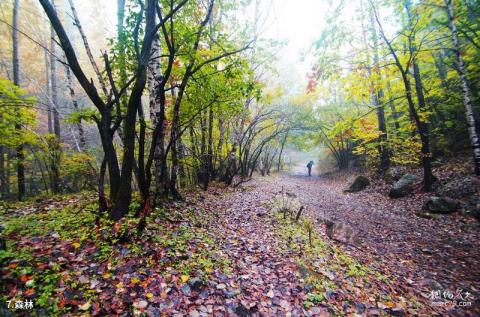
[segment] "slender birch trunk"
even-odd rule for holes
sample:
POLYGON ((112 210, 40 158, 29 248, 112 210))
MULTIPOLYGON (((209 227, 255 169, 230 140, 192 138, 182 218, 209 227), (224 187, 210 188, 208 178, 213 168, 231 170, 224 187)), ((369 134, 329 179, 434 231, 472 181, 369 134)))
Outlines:
POLYGON ((475 166, 475 174, 480 176, 480 141, 476 124, 477 124, 473 107, 472 99, 463 59, 461 53, 458 35, 458 30, 455 23, 455 13, 452 2, 451 0, 445 0, 447 11, 450 31, 451 30, 457 66, 457 71, 460 78, 463 96, 463 100, 466 112, 467 124, 472 146, 475 166))

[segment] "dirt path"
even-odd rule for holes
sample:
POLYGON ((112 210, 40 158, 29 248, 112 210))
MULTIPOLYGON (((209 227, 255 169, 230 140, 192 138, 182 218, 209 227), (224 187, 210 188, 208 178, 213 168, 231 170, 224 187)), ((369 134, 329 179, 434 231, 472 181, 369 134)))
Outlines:
POLYGON ((441 284, 442 288, 454 290, 459 288, 476 291, 480 281, 480 236, 477 223, 474 219, 456 215, 441 217, 437 219, 423 219, 414 214, 421 209, 424 196, 419 194, 414 197, 399 199, 388 199, 384 193, 387 189, 374 186, 361 193, 351 194, 342 193, 347 181, 346 176, 316 177, 309 178, 297 174, 283 177, 281 183, 285 185, 285 189, 296 192, 312 217, 324 217, 348 224, 357 230, 361 241, 361 252, 351 251, 370 265, 385 270, 391 274, 404 279, 407 284, 411 280, 418 283, 423 279, 433 279, 441 284))
MULTIPOLYGON (((415 214, 424 198, 419 194, 405 199, 391 200, 382 195, 386 190, 381 183, 375 183, 362 193, 343 194, 347 176, 338 174, 327 177, 305 177, 303 170, 295 174, 258 178, 234 190, 213 186, 206 192, 192 191, 185 203, 168 205, 168 222, 162 214, 154 215, 143 235, 131 243, 119 244, 101 251, 108 242, 110 224, 102 227, 82 241, 78 235, 92 230, 94 218, 89 211, 83 210, 90 222, 84 223, 72 210, 80 211, 79 202, 88 198, 81 196, 68 200, 51 200, 12 211, 17 215, 37 220, 10 223, 17 228, 8 238, 33 255, 26 260, 10 259, 1 269, 2 283, 8 287, 0 293, 14 299, 25 294, 37 300, 36 290, 27 294, 29 276, 17 274, 18 266, 31 268, 33 280, 54 290, 45 296, 59 299, 59 307, 71 308, 73 315, 83 315, 87 310, 93 316, 118 316, 133 315, 189 317, 212 316, 263 316, 267 317, 306 316, 479 316, 478 298, 480 247, 478 225, 475 221, 457 214, 433 220, 418 218, 415 214), (272 199, 283 192, 294 193, 305 207, 304 216, 313 220, 317 245, 309 242, 303 225, 286 221, 272 213, 272 199), (435 288, 457 294, 458 289, 472 293, 474 309, 433 307, 427 295, 435 288), (328 240, 324 225, 317 221, 320 216, 349 225, 357 230, 360 241, 356 248, 328 240), (47 271, 66 277, 49 283, 44 279, 47 271), (69 231, 69 236, 61 237, 58 232, 69 231)), ((47 309, 38 307, 38 316, 48 316, 47 309)))
POLYGON ((256 182, 254 187, 250 190, 236 192, 221 198, 214 196, 207 200, 204 208, 218 214, 218 218, 212 227, 225 253, 231 261, 232 273, 227 275, 221 274, 217 275, 217 279, 214 283, 217 290, 217 309, 230 315, 234 313, 240 316, 260 315, 265 316, 303 316, 310 315, 303 309, 303 302, 306 298, 294 260, 279 252, 279 239, 274 235, 273 218, 267 209, 262 206, 262 202, 270 200, 275 194, 274 189, 265 187, 266 183, 256 182))
MULTIPOLYGON (((476 316, 471 310, 455 307, 447 312, 438 307, 427 307, 432 303, 425 296, 437 287, 457 295, 459 289, 477 295, 480 278, 478 263, 480 256, 478 227, 476 223, 460 216, 453 216, 432 220, 420 218, 414 215, 421 204, 422 197, 408 198, 393 201, 382 195, 376 185, 359 194, 346 194, 342 192, 347 178, 341 175, 329 177, 306 177, 299 173, 257 180, 247 185, 247 190, 226 195, 224 199, 214 196, 206 199, 205 208, 218 210, 218 218, 213 227, 225 253, 232 262, 233 274, 219 276, 216 285, 218 296, 216 300, 221 302, 227 314, 235 313, 241 316, 259 315, 264 316, 328 316, 326 310, 316 308, 309 312, 303 306, 306 295, 295 261, 278 251, 278 239, 273 232, 273 217, 263 205, 282 190, 295 193, 306 208, 306 214, 313 219, 323 217, 348 224, 357 230, 360 240, 358 248, 339 245, 343 250, 369 267, 387 276, 390 281, 399 286, 395 291, 397 296, 414 293, 425 306, 426 315, 476 316)), ((323 226, 317 223, 317 230, 322 234, 323 226)), ((478 308, 477 296, 472 304, 478 308)), ((397 315, 404 316, 404 312, 397 315)))

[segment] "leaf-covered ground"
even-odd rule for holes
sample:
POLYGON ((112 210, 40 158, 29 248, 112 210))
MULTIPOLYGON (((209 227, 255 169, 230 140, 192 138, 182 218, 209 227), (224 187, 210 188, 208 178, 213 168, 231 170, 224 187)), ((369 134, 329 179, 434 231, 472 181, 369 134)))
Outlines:
POLYGON ((236 190, 213 186, 208 192, 191 192, 184 203, 172 204, 154 212, 143 235, 125 242, 117 241, 122 232, 136 227, 136 219, 128 218, 117 226, 102 218, 98 222, 94 213, 95 202, 88 193, 2 208, 0 215, 8 241, 8 252, 0 252, 2 301, 32 299, 35 306, 31 311, 2 308, 0 315, 22 315, 161 316, 434 316, 475 316, 478 311, 478 301, 469 308, 455 307, 451 309, 433 305, 428 296, 436 282, 453 293, 459 288, 470 291, 477 301, 479 247, 477 222, 460 215, 429 219, 414 216, 421 204, 421 195, 393 201, 385 197, 382 183, 375 184, 364 192, 356 194, 342 194, 347 179, 343 175, 310 178, 297 175, 285 175, 258 179, 236 190), (326 238, 324 225, 315 220, 319 217, 329 217, 348 224, 359 230, 360 243, 355 247, 344 246, 326 238), (307 208, 300 220, 284 219, 283 213, 274 211, 279 198, 287 192, 307 208))

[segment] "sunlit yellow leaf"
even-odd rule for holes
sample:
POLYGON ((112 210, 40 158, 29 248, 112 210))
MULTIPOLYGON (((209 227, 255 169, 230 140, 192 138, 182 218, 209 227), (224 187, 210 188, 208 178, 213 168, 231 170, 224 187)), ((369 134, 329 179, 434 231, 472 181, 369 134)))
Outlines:
POLYGON ((188 281, 189 279, 189 275, 182 275, 181 277, 181 281, 184 283, 188 281))

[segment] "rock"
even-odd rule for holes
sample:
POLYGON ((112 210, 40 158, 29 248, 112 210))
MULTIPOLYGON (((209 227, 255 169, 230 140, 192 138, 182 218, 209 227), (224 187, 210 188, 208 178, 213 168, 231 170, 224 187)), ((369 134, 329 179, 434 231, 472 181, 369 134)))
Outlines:
POLYGON ((331 221, 324 221, 326 228, 326 233, 329 238, 345 244, 356 244, 357 232, 353 228, 343 223, 338 223, 331 221))
POLYGON ((444 196, 449 197, 455 199, 459 199, 469 197, 476 194, 477 190, 478 182, 474 176, 465 176, 467 177, 455 178, 444 184, 438 191, 438 196, 444 196))
POLYGON ((413 185, 418 179, 418 177, 412 174, 405 174, 394 184, 388 195, 392 198, 397 198, 404 197, 410 194, 413 190, 413 185))
POLYGON ((404 169, 403 169, 399 167, 391 167, 386 171, 384 179, 388 182, 395 182, 401 179, 401 178, 405 173, 404 169))
POLYGON ((196 291, 200 291, 201 289, 205 287, 205 284, 201 279, 197 278, 193 278, 189 280, 188 283, 192 290, 196 291))
POLYGON ((354 178, 348 186, 344 191, 345 192, 352 193, 361 191, 367 187, 369 184, 370 186, 370 182, 368 178, 362 175, 358 175, 355 179, 354 178))
POLYGON ((416 284, 419 286, 428 289, 429 291, 432 290, 439 290, 443 289, 442 285, 438 282, 432 279, 427 279, 429 278, 421 280, 416 284))
POLYGON ((465 205, 464 208, 464 212, 466 215, 475 217, 479 222, 480 220, 480 197, 476 196, 472 196, 465 205))
POLYGON ((456 200, 446 197, 441 197, 433 196, 435 197, 430 197, 424 204, 423 209, 426 211, 433 212, 431 213, 447 214, 452 213, 456 211, 459 205, 459 204, 456 200))

